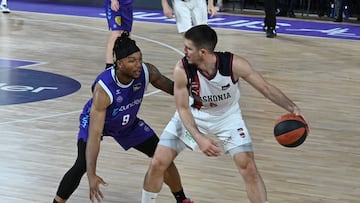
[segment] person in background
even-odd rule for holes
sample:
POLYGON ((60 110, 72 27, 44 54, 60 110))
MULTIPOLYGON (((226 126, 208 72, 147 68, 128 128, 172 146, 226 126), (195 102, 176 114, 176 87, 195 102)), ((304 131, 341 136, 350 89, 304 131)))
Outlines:
POLYGON ((337 12, 334 13, 337 13, 337 16, 335 20, 333 21, 336 22, 343 22, 343 15, 345 7, 345 4, 347 7, 348 3, 347 0, 339 0, 338 3, 337 9, 338 8, 337 12))
MULTIPOLYGON (((161 74, 155 66, 149 63, 143 63, 141 51, 134 41, 129 38, 129 33, 125 31, 118 37, 114 44, 114 50, 116 62, 113 66, 100 73, 92 85, 92 98, 85 104, 79 119, 80 122, 77 143, 78 151, 77 158, 73 166, 64 175, 58 187, 53 203, 65 203, 78 186, 84 174, 87 173, 89 185, 89 195, 91 202, 102 201, 103 195, 99 188, 100 185, 108 185, 101 177, 96 174, 96 164, 100 148, 100 143, 104 136, 110 136, 125 150, 133 148, 143 153, 149 157, 153 156, 159 140, 154 131, 144 120, 140 119, 137 115, 143 99, 145 90, 150 82, 155 87, 169 94, 173 95, 173 81, 161 74)), ((187 203, 188 198, 185 196, 178 171, 174 163, 171 163, 166 172, 165 182, 169 185, 170 189, 174 196, 177 203, 187 203)))
POLYGON ((114 61, 113 50, 115 40, 121 35, 123 31, 131 32, 133 23, 133 4, 134 0, 105 0, 105 11, 109 32, 110 30, 109 36, 107 41, 105 61, 106 64, 105 69, 114 65, 114 61))
POLYGON ((2 13, 10 13, 10 10, 7 5, 7 0, 1 0, 0 9, 2 13))
POLYGON ((343 15, 345 11, 348 12, 348 17, 350 16, 350 12, 354 12, 355 14, 355 10, 357 10, 357 15, 358 15, 357 19, 359 22, 360 18, 360 0, 358 0, 351 2, 354 4, 351 4, 354 7, 350 7, 350 2, 351 1, 345 0, 339 0, 338 3, 339 5, 337 6, 338 10, 336 20, 335 18, 334 22, 343 22, 343 15), (345 8, 346 7, 348 8, 345 8), (355 8, 356 6, 356 9, 355 8))
POLYGON ((172 7, 169 5, 168 0, 161 0, 164 15, 168 18, 174 18, 174 13, 176 21, 177 28, 179 33, 183 33, 195 25, 208 24, 208 13, 211 15, 210 18, 216 14, 216 9, 214 6, 214 0, 208 0, 207 4, 205 0, 172 0, 172 7))
POLYGON ((264 2, 264 6, 265 14, 263 30, 266 32, 266 37, 271 38, 275 38, 277 34, 276 29, 276 10, 277 0, 267 0, 265 1, 264 2))

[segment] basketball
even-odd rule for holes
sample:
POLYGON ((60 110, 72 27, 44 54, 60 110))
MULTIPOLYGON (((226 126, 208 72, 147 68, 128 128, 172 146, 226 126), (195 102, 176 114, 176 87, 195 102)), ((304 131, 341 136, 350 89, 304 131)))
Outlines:
POLYGON ((289 147, 289 148, 296 147, 302 144, 305 140, 308 135, 309 131, 309 128, 306 122, 303 118, 303 117, 293 114, 286 114, 282 116, 277 120, 276 120, 274 128, 274 135, 278 143, 282 145, 282 146, 289 147))

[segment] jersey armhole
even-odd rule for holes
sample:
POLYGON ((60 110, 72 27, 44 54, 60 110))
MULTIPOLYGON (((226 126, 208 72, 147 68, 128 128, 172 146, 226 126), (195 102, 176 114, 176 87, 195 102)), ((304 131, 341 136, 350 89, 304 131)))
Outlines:
POLYGON ((143 63, 142 65, 144 73, 145 81, 145 91, 147 88, 149 83, 150 77, 149 79, 150 75, 149 77, 149 72, 146 65, 143 63))
POLYGON ((105 91, 108 95, 110 99, 110 104, 114 103, 113 102, 113 96, 111 92, 102 80, 99 80, 98 82, 99 84, 105 91))
POLYGON ((234 78, 233 69, 233 55, 234 54, 230 53, 229 60, 230 73, 232 82, 234 83, 232 84, 236 84, 238 81, 239 80, 234 78))

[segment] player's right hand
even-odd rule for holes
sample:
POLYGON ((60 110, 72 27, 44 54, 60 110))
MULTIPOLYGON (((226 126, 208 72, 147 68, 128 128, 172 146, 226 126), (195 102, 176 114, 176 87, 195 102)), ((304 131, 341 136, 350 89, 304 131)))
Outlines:
POLYGON ((164 6, 163 8, 163 12, 166 17, 169 18, 169 19, 175 17, 173 15, 173 11, 171 7, 169 6, 164 6))
POLYGON ((111 9, 114 11, 118 11, 120 7, 119 1, 117 0, 111 0, 111 9))
POLYGON ((214 17, 217 13, 217 8, 211 5, 209 5, 208 8, 208 13, 209 13, 211 18, 214 17))
POLYGON ((99 186, 100 184, 106 186, 108 185, 102 178, 96 175, 94 176, 88 176, 89 186, 89 197, 91 202, 94 203, 96 198, 97 202, 101 203, 104 196, 103 195, 99 188, 99 186))
POLYGON ((205 136, 202 136, 201 140, 198 140, 197 142, 201 151, 207 156, 212 157, 219 156, 221 154, 221 150, 218 143, 216 141, 205 136))

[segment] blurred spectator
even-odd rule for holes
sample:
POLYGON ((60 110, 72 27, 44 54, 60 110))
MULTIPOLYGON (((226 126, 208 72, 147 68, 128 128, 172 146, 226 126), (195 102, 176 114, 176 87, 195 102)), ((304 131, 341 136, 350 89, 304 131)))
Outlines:
POLYGON ((214 0, 176 0, 172 0, 172 4, 170 7, 168 0, 161 0, 164 15, 168 18, 174 18, 175 16, 176 21, 176 25, 179 33, 184 33, 193 26, 197 25, 206 24, 208 23, 208 12, 210 15, 211 18, 216 14, 216 10, 214 4, 214 0))
MULTIPOLYGON (((337 16, 334 22, 343 22, 344 20, 344 16, 347 18, 352 14, 350 13, 357 13, 357 19, 359 22, 360 18, 360 0, 349 1, 347 0, 340 0, 336 3, 338 4, 337 9, 338 9, 336 13, 337 13, 337 16)), ((345 20, 349 20, 347 19, 345 19, 345 20)))
POLYGON ((343 14, 345 7, 346 6, 348 5, 348 1, 346 0, 339 0, 338 3, 337 9, 338 7, 338 9, 336 13, 337 13, 337 16, 334 22, 343 22, 343 14))
POLYGON ((266 33, 266 37, 271 38, 275 38, 277 34, 276 29, 276 0, 265 0, 264 3, 265 16, 264 21, 264 25, 263 29, 266 33))

